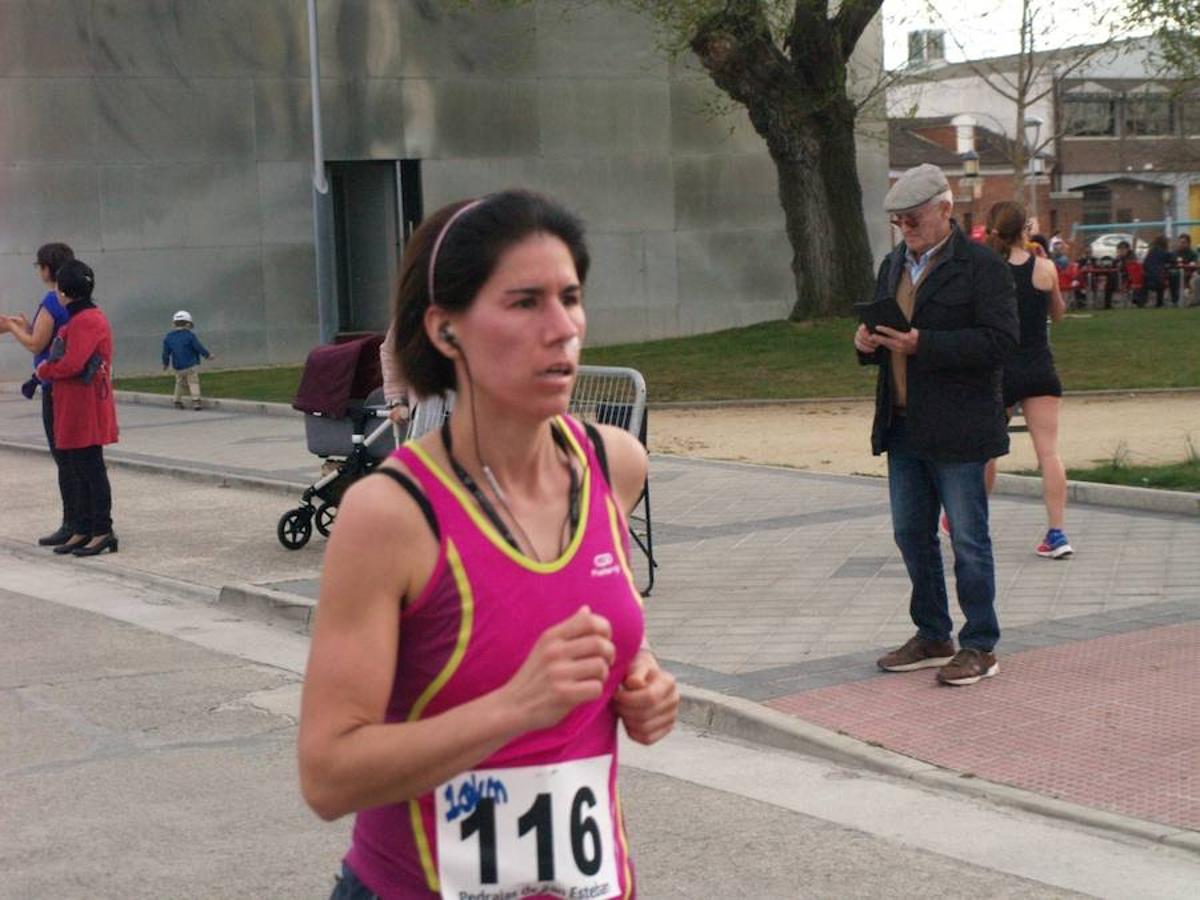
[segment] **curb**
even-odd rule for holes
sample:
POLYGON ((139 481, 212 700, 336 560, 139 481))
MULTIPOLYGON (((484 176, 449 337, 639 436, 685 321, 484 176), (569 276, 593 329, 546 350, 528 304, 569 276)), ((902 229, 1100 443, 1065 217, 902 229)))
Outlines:
MULTIPOLYGON (((819 404, 874 402, 874 393, 864 395, 805 398, 752 398, 713 400, 648 401, 647 408, 653 410, 725 409, 741 407, 799 406, 819 404)), ((270 416, 303 417, 304 414, 285 403, 221 398, 206 399, 202 401, 205 408, 230 412, 270 416)), ((1167 387, 1159 388, 1104 389, 1071 391, 1068 397, 1085 399, 1113 397, 1135 397, 1163 395, 1200 395, 1200 387, 1167 387)), ((115 390, 114 395, 118 402, 141 405, 170 407, 173 402, 172 395, 137 391, 115 390)), ((0 393, 14 394, 20 392, 17 382, 1 382, 0 393)))
MULTIPOLYGON (((217 601, 219 591, 214 587, 128 567, 110 561, 111 557, 97 557, 89 558, 85 565, 98 574, 108 577, 136 581, 144 585, 170 591, 210 605, 217 601)), ((0 537, 0 548, 29 561, 67 567, 80 565, 72 558, 53 554, 50 548, 42 547, 9 538, 0 537)))
MULTIPOLYGON (((1158 489, 1080 481, 1067 481, 1067 497, 1069 502, 1074 503, 1189 516, 1200 516, 1200 493, 1162 490, 1158 489)), ((1000 473, 997 477, 994 494, 1042 499, 1042 485, 1040 477, 1000 473)))
POLYGON ((247 583, 241 582, 222 586, 215 601, 218 605, 229 608, 241 617, 273 626, 278 626, 306 636, 310 634, 312 617, 316 607, 316 601, 299 595, 247 583))
MULTIPOLYGON (((194 483, 225 488, 246 488, 284 495, 295 498, 308 486, 304 483, 227 473, 182 465, 169 465, 161 463, 127 459, 115 454, 105 454, 106 466, 142 473, 177 478, 194 483)), ((0 449, 27 454, 48 456, 50 451, 46 447, 0 439, 0 449)))
MULTIPOLYGON (((296 417, 303 418, 304 414, 287 404, 271 402, 216 398, 210 399, 204 398, 201 406, 206 409, 243 414, 276 417, 296 417)), ((118 403, 171 408, 173 404, 172 395, 120 390, 115 390, 113 395, 118 403)))
MULTIPOLYGON (((1200 855, 1200 833, 1082 806, 940 767, 800 720, 751 701, 681 684, 680 722, 726 737, 903 779, 940 791, 952 791, 1096 829, 1127 835, 1200 855)), ((238 617, 308 636, 317 602, 307 597, 246 583, 227 584, 218 589, 113 564, 105 560, 89 560, 88 565, 107 576, 138 581, 226 608, 238 617)), ((47 554, 24 543, 0 537, 0 547, 26 559, 46 562, 47 554)), ((72 565, 69 561, 50 556, 49 561, 56 565, 72 565)))
MULTIPOLYGON (((1174 515, 1200 516, 1200 493, 1167 491, 1158 489, 1075 481, 1068 481, 1068 500, 1073 503, 1174 515)), ((294 497, 308 486, 304 483, 236 474, 187 466, 126 459, 114 454, 104 457, 107 465, 144 473, 177 477, 190 482, 228 488, 237 487, 264 491, 294 497)), ((1034 498, 1042 498, 1041 478, 1000 473, 997 477, 994 493, 998 495, 1034 498)), ((32 454, 49 455, 46 447, 0 439, 0 449, 32 454)), ((698 460, 704 462, 778 469, 789 472, 800 471, 784 466, 772 466, 723 460, 698 460)), ((863 478, 855 475, 846 476, 807 472, 831 478, 863 478)), ((664 455, 669 457, 687 459, 669 454, 664 455)))
MULTIPOLYGON (((1200 855, 1200 833, 1072 803, 931 764, 852 737, 825 729, 749 700, 680 684, 679 720, 694 727, 729 738, 899 778, 941 791, 950 791, 1096 829, 1126 835, 1200 855)), ((241 617, 309 636, 316 600, 244 582, 222 586, 216 602, 241 617)))
POLYGON ((867 769, 942 791, 950 790, 1003 805, 1097 829, 1123 834, 1200 855, 1200 833, 1084 806, 947 769, 828 730, 748 700, 680 684, 679 721, 716 734, 782 750, 821 758, 841 765, 867 769))
MULTIPOLYGON (((226 398, 204 398, 201 405, 205 409, 262 416, 301 417, 305 414, 284 403, 245 400, 226 398)), ((173 395, 137 391, 115 390, 113 394, 116 402, 134 405, 173 407, 173 395)), ((19 384, 15 382, 0 382, 0 394, 19 394, 19 384)))
MULTIPOLYGON (((712 400, 648 401, 647 408, 653 410, 728 409, 741 407, 754 408, 776 406, 799 406, 819 404, 858 403, 875 403, 873 390, 870 394, 851 396, 840 396, 813 398, 767 398, 712 400)), ((1166 395, 1200 395, 1200 388, 1136 388, 1132 389, 1106 389, 1071 391, 1067 397, 1085 399, 1099 399, 1113 397, 1135 398, 1141 396, 1166 395)))

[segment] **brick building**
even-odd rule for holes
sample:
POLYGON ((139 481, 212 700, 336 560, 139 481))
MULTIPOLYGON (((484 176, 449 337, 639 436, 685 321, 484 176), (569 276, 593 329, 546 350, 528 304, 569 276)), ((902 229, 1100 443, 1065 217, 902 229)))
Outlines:
MULTIPOLYGON (((1200 88, 1168 77, 1152 38, 1138 38, 1102 46, 1082 46, 1033 54, 1037 80, 1030 93, 1041 98, 1025 113, 1040 122, 1033 142, 1043 155, 1047 184, 1039 185, 1036 207, 1043 232, 1059 231, 1070 240, 1077 226, 1124 225, 1111 229, 1137 233, 1144 241, 1161 232, 1200 231, 1200 226, 1183 223, 1200 220, 1200 88), (1054 74, 1080 57, 1084 60, 1063 79, 1054 74)), ((1003 141, 1026 140, 1013 103, 986 85, 978 70, 1016 75, 1018 55, 950 64, 939 58, 919 60, 889 91, 888 106, 894 145, 890 156, 893 173, 912 160, 916 146, 932 153, 931 143, 946 151, 922 161, 939 162, 949 173, 962 173, 959 130, 953 123, 969 120, 976 124, 982 175, 974 205, 959 203, 961 218, 970 210, 977 221, 994 199, 1012 195, 1012 185, 1004 186, 1003 161, 984 149, 1003 141)), ((1087 233, 1078 232, 1074 244, 1082 250, 1087 233)), ((1023 200, 1033 208, 1028 187, 1023 200)))
MULTIPOLYGON (((955 218, 967 233, 985 223, 988 211, 995 202, 1016 199, 1026 204, 1032 213, 1036 210, 1042 230, 1049 235, 1058 225, 1061 205, 1052 198, 1049 176, 1033 180, 1027 179, 1023 187, 1017 187, 1013 175, 1013 148, 1011 140, 1002 134, 979 125, 971 115, 889 119, 889 180, 891 184, 908 168, 924 163, 932 163, 943 169, 955 194, 955 218), (971 179, 965 171, 963 155, 973 152, 978 155, 979 176, 971 179)), ((1055 160, 1047 159, 1046 164, 1052 172, 1055 160)))

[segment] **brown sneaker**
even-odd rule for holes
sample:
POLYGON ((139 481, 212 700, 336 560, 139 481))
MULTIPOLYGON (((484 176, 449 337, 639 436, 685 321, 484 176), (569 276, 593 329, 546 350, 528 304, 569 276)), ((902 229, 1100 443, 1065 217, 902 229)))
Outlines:
POLYGON ((898 649, 889 653, 877 660, 877 664, 881 669, 891 672, 905 672, 925 668, 942 666, 949 662, 954 655, 954 641, 933 641, 914 636, 898 649))
POLYGON ((938 681, 943 684, 958 686, 970 685, 997 674, 1000 668, 994 654, 971 648, 963 648, 958 651, 950 662, 942 667, 937 674, 938 681))

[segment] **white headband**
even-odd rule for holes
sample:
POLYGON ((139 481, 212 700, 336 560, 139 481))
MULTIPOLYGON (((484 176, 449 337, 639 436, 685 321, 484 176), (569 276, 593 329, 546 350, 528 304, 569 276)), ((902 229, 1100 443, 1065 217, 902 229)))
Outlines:
POLYGON ((429 301, 431 305, 436 305, 435 292, 435 281, 434 272, 439 251, 443 241, 452 225, 462 216, 469 211, 482 204, 483 199, 478 199, 468 203, 461 207, 448 219, 439 232, 435 240, 428 264, 427 282, 429 301))

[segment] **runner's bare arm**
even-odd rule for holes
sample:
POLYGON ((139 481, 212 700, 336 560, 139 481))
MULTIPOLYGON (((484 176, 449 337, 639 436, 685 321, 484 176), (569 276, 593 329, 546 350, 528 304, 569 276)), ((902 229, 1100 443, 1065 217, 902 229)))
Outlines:
POLYGON ((400 802, 419 796, 482 760, 517 735, 554 724, 579 703, 595 700, 602 692, 614 651, 608 621, 584 609, 544 633, 517 674, 504 687, 439 715, 413 722, 384 723, 385 711, 396 673, 401 597, 414 597, 433 567, 438 547, 416 503, 399 486, 371 477, 353 486, 345 495, 327 551, 304 688, 298 741, 301 789, 315 813, 328 820, 368 807, 400 802))
MULTIPOLYGON (((620 689, 614 699, 615 708, 630 738, 644 744, 651 744, 666 736, 675 726, 680 699, 675 677, 661 667, 648 642, 644 643, 632 662, 620 689)), ((642 444, 627 431, 611 426, 598 426, 607 451, 614 492, 626 513, 631 513, 640 498, 647 474, 647 453, 642 444)))
POLYGON ((1050 300, 1048 312, 1052 321, 1056 323, 1062 321, 1066 312, 1066 305, 1059 286, 1058 272, 1053 262, 1048 259, 1038 258, 1035 262, 1035 266, 1033 279, 1035 288, 1050 294, 1050 300))
POLYGON ((631 433, 619 427, 608 425, 597 425, 597 429, 603 441, 608 460, 611 485, 623 513, 627 515, 632 512, 641 496, 646 480, 648 469, 647 451, 631 433))

